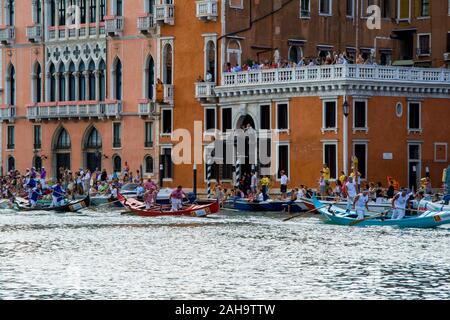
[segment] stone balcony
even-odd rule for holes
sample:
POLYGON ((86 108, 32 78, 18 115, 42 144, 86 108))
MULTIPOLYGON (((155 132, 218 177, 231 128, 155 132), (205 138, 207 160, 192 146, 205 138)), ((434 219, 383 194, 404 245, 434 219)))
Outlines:
POLYGON ((223 74, 221 85, 215 90, 219 97, 229 97, 233 96, 286 93, 297 94, 312 94, 323 91, 348 89, 368 91, 372 90, 393 93, 437 94, 442 95, 450 93, 450 69, 414 68, 367 65, 327 65, 321 66, 289 68, 267 69, 238 72, 228 72, 223 74))
POLYGON ((0 43, 4 45, 9 45, 13 43, 15 39, 15 30, 14 26, 8 26, 2 25, 4 26, 0 26, 0 43))
POLYGON ((159 4, 161 5, 156 5, 155 10, 155 18, 156 22, 161 23, 172 25, 174 25, 175 21, 175 9, 174 4, 159 4))
POLYGON ((38 24, 37 25, 27 26, 26 31, 26 36, 29 41, 34 43, 37 42, 41 42, 42 40, 42 26, 38 24))
POLYGON ((159 115, 157 113, 156 110, 156 104, 154 101, 147 99, 143 99, 138 101, 138 113, 139 117, 146 117, 153 118, 159 115))
POLYGON ((4 106, 0 106, 0 122, 8 121, 9 122, 14 122, 14 120, 16 116, 16 107, 14 106, 6 105, 2 105, 4 106))
POLYGON ((196 1, 196 16, 201 20, 212 21, 216 21, 216 20, 218 16, 218 1, 216 0, 203 0, 199 1, 196 1))
MULTIPOLYGON (((90 23, 88 24, 83 24, 78 28, 71 28, 64 26, 60 26, 56 27, 52 26, 48 28, 48 40, 51 41, 63 40, 61 41, 76 39, 88 39, 92 37, 97 37, 97 30, 96 23, 90 23)), ((105 37, 106 35, 105 26, 105 22, 100 22, 99 24, 98 33, 99 37, 105 37)))
POLYGON ((215 99, 216 96, 214 90, 216 86, 217 85, 213 82, 196 82, 195 85, 195 98, 201 101, 209 101, 215 99))
POLYGON ((143 15, 142 15, 137 18, 137 27, 138 31, 144 34, 150 33, 154 33, 156 30, 156 25, 155 20, 152 14, 148 13, 147 13, 143 15))
POLYGON ((122 111, 122 103, 119 101, 112 100, 103 102, 95 101, 77 101, 55 102, 37 103, 39 104, 27 106, 27 119, 36 121, 57 119, 55 120, 68 119, 81 119, 86 118, 90 119, 95 118, 101 119, 110 118, 120 118, 122 111))
POLYGON ((105 19, 105 32, 110 36, 116 36, 120 35, 123 31, 124 27, 124 17, 122 16, 107 16, 103 19, 105 19))

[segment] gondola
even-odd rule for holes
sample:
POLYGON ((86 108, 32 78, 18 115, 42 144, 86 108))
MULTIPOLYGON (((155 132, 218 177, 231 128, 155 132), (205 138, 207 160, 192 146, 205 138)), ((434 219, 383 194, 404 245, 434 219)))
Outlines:
POLYGON ((173 212, 170 210, 172 205, 157 205, 149 209, 145 209, 145 204, 142 202, 135 199, 125 197, 119 193, 118 196, 118 200, 127 208, 134 214, 143 217, 177 216, 204 217, 219 212, 220 208, 218 201, 203 201, 202 204, 193 204, 183 205, 183 208, 181 210, 173 212))
POLYGON ((407 216, 400 220, 393 220, 386 216, 379 214, 372 216, 368 216, 363 220, 357 220, 357 216, 355 212, 351 211, 347 213, 345 209, 342 209, 337 206, 331 204, 327 205, 315 198, 312 199, 315 207, 321 214, 327 222, 339 225, 364 227, 371 226, 388 226, 402 228, 434 228, 446 224, 450 224, 450 212, 446 211, 442 212, 438 211, 427 211, 422 213, 417 216, 407 216))
POLYGON ((90 197, 88 194, 85 198, 78 200, 71 201, 61 206, 53 207, 50 205, 39 205, 33 208, 28 204, 24 204, 23 201, 15 201, 16 206, 17 210, 22 212, 43 211, 53 211, 62 213, 71 212, 77 212, 90 206, 90 197))

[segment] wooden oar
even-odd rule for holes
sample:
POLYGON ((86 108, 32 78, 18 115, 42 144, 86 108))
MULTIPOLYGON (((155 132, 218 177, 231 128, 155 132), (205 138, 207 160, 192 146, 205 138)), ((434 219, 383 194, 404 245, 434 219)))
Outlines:
POLYGON ((290 220, 301 216, 305 214, 311 213, 319 209, 329 206, 328 204, 317 208, 315 208, 306 212, 303 212, 299 214, 283 219, 283 222, 289 221, 290 220))
POLYGON ((350 226, 353 226, 365 221, 376 218, 381 217, 388 213, 390 210, 383 212, 380 214, 379 214, 362 219, 353 221, 350 224, 350 226))

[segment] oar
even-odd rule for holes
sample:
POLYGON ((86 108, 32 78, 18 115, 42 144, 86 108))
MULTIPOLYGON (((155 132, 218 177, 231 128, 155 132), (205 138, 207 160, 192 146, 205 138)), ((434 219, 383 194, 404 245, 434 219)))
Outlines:
POLYGON ((380 214, 368 217, 360 220, 352 221, 350 224, 350 226, 353 226, 360 223, 365 221, 368 220, 376 218, 381 217, 388 213, 390 210, 383 212, 380 214))
POLYGON ((305 214, 311 213, 319 209, 329 206, 328 204, 317 208, 315 208, 306 212, 303 212, 299 214, 283 219, 283 222, 289 221, 290 220, 301 216, 305 214))
POLYGON ((103 204, 95 206, 94 208, 99 208, 113 204, 122 201, 120 200, 117 200, 103 204))

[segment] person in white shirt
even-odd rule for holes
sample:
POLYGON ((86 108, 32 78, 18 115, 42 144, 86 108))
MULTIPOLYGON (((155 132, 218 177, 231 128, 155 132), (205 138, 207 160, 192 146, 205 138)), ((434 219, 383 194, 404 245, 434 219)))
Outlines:
POLYGON ((89 193, 90 188, 90 184, 91 176, 89 169, 87 169, 82 179, 83 181, 83 187, 84 193, 89 193))
POLYGON ((254 171, 252 176, 251 179, 251 191, 253 194, 257 194, 257 185, 258 187, 257 179, 257 175, 255 171, 254 171))
POLYGON ((286 175, 284 170, 281 170, 280 175, 281 173, 280 184, 281 184, 280 191, 282 195, 282 199, 285 200, 287 197, 287 189, 288 179, 287 175, 286 175))
POLYGON ((369 192, 368 190, 364 190, 363 192, 357 195, 354 199, 353 205, 356 210, 357 215, 358 215, 357 219, 360 220, 364 219, 364 218, 366 214, 369 209, 368 207, 369 197, 369 192))
POLYGON ((402 189, 401 193, 396 194, 392 200, 392 205, 393 211, 392 220, 400 220, 404 218, 406 211, 406 207, 411 194, 408 194, 407 190, 406 189, 402 189))
POLYGON ((346 182, 347 201, 347 212, 349 212, 353 206, 354 200, 357 194, 356 189, 357 188, 355 182, 354 182, 352 177, 349 177, 347 183, 346 182))

